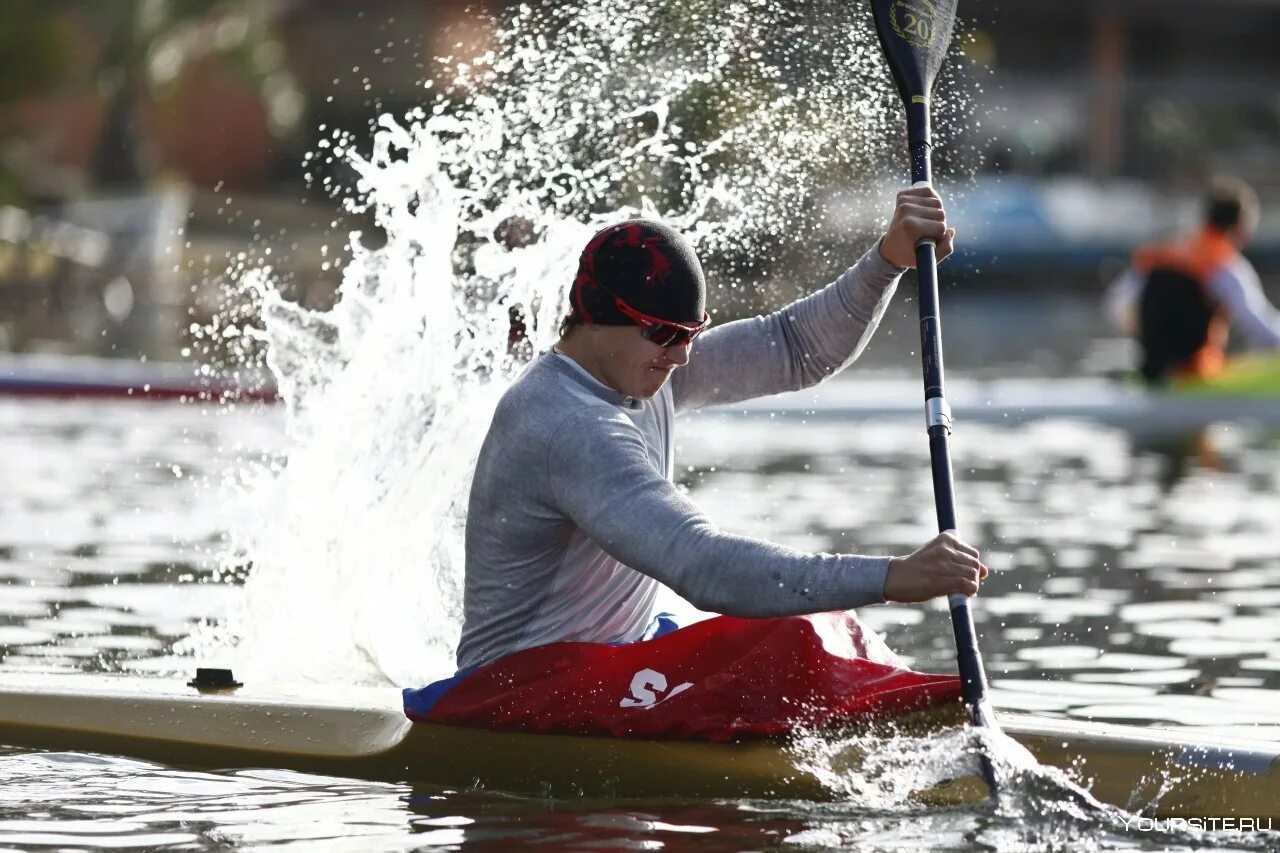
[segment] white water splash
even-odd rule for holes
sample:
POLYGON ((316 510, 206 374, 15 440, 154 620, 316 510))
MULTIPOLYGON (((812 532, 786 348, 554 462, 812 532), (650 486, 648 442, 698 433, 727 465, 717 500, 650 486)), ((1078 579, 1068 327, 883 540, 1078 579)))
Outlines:
POLYGON ((563 302, 563 293, 550 292, 546 282, 566 282, 589 226, 567 221, 552 224, 537 244, 509 250, 491 245, 477 251, 474 274, 460 277, 453 268, 462 204, 458 189, 440 169, 441 134, 454 124, 437 118, 406 127, 384 118, 369 158, 351 157, 360 175, 359 196, 388 240, 371 250, 353 233, 338 305, 330 312, 314 313, 282 299, 266 273, 245 277, 242 284, 260 291, 268 365, 277 377, 286 407, 287 461, 254 477, 247 492, 259 523, 236 532, 237 559, 243 553, 253 564, 239 612, 228 628, 236 639, 235 664, 252 677, 288 675, 320 680, 418 682, 451 671, 461 606, 461 530, 470 475, 494 405, 516 362, 509 352, 509 304, 531 305, 541 295, 544 316, 533 315, 533 345, 549 344, 550 311, 563 302), (501 300, 482 290, 499 279, 506 285, 501 300))
POLYGON ((496 401, 528 353, 551 345, 580 248, 597 227, 628 215, 661 216, 686 232, 706 258, 734 272, 768 259, 779 245, 800 248, 824 217, 827 192, 899 169, 898 116, 864 10, 832 0, 797 9, 755 0, 639 4, 608 1, 519 7, 497 33, 498 50, 474 63, 458 64, 431 108, 379 119, 372 141, 330 134, 311 165, 345 159, 360 177, 344 202, 349 211, 369 219, 386 242, 352 233, 337 306, 328 312, 307 311, 283 298, 270 268, 239 273, 231 313, 259 312, 261 331, 239 337, 265 356, 284 397, 289 445, 285 462, 239 472, 235 478, 255 521, 233 532, 222 575, 236 577, 251 565, 238 615, 183 644, 206 659, 216 651, 253 678, 300 677, 339 682, 422 683, 451 672, 461 616, 462 530, 470 475, 496 401), (522 313, 529 342, 513 351, 508 340, 512 309, 522 313))
MULTIPOLYGON (((873 734, 841 735, 829 732, 806 734, 792 744, 798 766, 814 776, 836 796, 833 802, 812 805, 808 810, 825 825, 821 831, 791 835, 787 842, 835 847, 863 847, 873 840, 865 837, 866 819, 895 815, 909 837, 928 840, 935 847, 957 846, 999 850, 1232 849, 1273 849, 1276 836, 1268 831, 1252 835, 1215 832, 1177 821, 1142 822, 1137 812, 1100 802, 1087 791, 1088 775, 1038 763, 1026 748, 1005 734, 984 729, 949 728, 926 734, 895 733, 890 726, 873 734), (990 799, 979 779, 981 754, 989 757, 1002 784, 998 796, 990 799), (967 806, 962 810, 937 807, 949 804, 967 806)), ((1128 807, 1146 812, 1158 803, 1162 792, 1149 792, 1128 807)), ((909 846, 890 836, 873 839, 885 847, 909 846)))
MULTIPOLYGON (((858 730, 848 734, 826 731, 806 733, 793 741, 791 748, 800 769, 814 776, 822 785, 845 801, 855 802, 866 809, 893 811, 918 806, 924 793, 960 779, 976 778, 979 772, 978 758, 980 745, 974 733, 967 729, 949 727, 925 733, 904 732, 889 723, 872 731, 858 730)), ((944 801, 955 795, 942 793, 944 801)), ((1013 742, 1016 751, 1022 748, 1013 742)))
POLYGON ((1039 764, 1025 747, 1002 733, 964 727, 917 735, 885 731, 841 737, 828 732, 805 735, 792 745, 800 768, 811 773, 844 804, 855 804, 860 811, 909 815, 939 804, 966 804, 978 807, 989 817, 973 829, 972 838, 996 849, 1018 849, 1027 845, 1057 845, 1069 849, 1097 849, 1100 830, 1123 834, 1135 815, 1097 800, 1061 769, 1039 764), (979 781, 981 755, 988 755, 1003 786, 995 800, 986 799, 986 786, 979 781))

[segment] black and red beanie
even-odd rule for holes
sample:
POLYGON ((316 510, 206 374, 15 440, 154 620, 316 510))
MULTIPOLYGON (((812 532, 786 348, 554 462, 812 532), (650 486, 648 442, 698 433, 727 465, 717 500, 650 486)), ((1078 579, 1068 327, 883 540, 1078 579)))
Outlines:
POLYGON ((633 219, 604 228, 591 239, 581 254, 578 271, 570 296, 571 310, 576 319, 598 325, 630 325, 633 321, 617 308, 616 299, 620 298, 633 309, 659 319, 682 324, 698 324, 705 316, 705 279, 701 265, 688 241, 669 226, 651 220, 633 219))

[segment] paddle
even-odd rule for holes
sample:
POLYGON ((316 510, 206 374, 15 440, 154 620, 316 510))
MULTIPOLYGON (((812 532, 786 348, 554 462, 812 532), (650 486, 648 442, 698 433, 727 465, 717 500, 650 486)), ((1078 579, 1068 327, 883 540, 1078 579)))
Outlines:
MULTIPOLYGON (((906 110, 912 184, 929 183, 931 138, 929 100, 936 74, 943 63, 954 25, 956 0, 871 0, 878 36, 906 110)), ((925 405, 937 519, 940 532, 957 530, 950 450, 951 414, 943 392, 943 362, 935 242, 927 238, 916 245, 925 405)), ((964 698, 973 726, 999 730, 987 697, 987 683, 967 596, 956 594, 948 597, 964 698)), ((981 755, 982 773, 993 794, 997 791, 996 772, 988 754, 981 755)))

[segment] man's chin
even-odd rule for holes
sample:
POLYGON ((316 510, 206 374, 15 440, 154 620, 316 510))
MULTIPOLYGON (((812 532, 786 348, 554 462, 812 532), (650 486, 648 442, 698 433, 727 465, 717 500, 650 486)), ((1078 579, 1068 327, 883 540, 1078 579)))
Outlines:
POLYGON ((658 394, 671 376, 671 372, 665 371, 650 371, 651 378, 646 382, 637 383, 635 389, 624 392, 636 399, 648 400, 658 394))
POLYGON ((663 379, 655 384, 650 384, 638 389, 637 393, 631 395, 637 399, 647 400, 652 398, 657 395, 666 383, 667 379, 665 376, 663 379))

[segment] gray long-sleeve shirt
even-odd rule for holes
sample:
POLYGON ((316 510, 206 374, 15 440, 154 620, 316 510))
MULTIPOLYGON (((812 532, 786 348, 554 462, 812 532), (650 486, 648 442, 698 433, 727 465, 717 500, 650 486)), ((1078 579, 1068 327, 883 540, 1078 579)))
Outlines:
POLYGON ((602 384, 570 358, 555 351, 538 356, 500 400, 479 457, 470 496, 465 541, 464 625, 458 652, 459 668, 483 664, 515 651, 557 641, 627 642, 639 639, 651 619, 660 582, 700 609, 742 617, 769 617, 838 610, 881 602, 889 558, 806 553, 757 539, 725 533, 673 484, 673 419, 678 412, 812 386, 845 367, 862 352, 889 303, 901 270, 884 261, 876 246, 829 286, 772 314, 713 327, 695 341, 689 360, 651 400, 636 400, 602 384))

